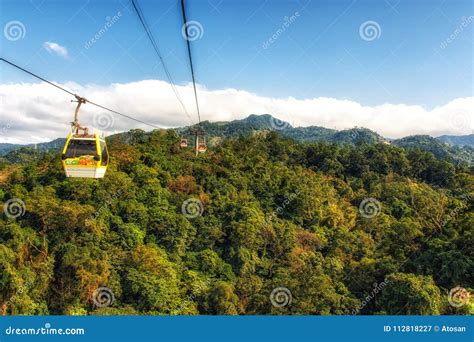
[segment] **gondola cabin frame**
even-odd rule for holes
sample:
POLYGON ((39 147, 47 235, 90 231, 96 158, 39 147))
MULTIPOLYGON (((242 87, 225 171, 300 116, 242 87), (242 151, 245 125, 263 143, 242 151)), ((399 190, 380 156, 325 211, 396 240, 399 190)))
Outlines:
POLYGON ((66 177, 79 178, 104 178, 109 162, 109 155, 105 139, 97 134, 78 134, 70 133, 68 137, 62 153, 62 163, 66 176, 66 177))

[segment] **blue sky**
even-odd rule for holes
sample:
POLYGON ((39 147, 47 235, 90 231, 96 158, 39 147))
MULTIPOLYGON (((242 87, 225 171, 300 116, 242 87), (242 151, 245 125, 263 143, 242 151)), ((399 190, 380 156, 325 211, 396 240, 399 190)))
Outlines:
MULTIPOLYGON (((420 104, 429 108, 459 97, 473 96, 473 24, 468 25, 444 50, 439 47, 460 25, 463 19, 473 15, 472 0, 357 0, 268 1, 262 0, 188 0, 188 19, 198 21, 203 27, 203 37, 192 42, 198 81, 209 89, 233 88, 246 90, 262 96, 308 98, 323 96, 352 100, 368 105, 391 103, 420 104), (380 37, 371 41, 363 40, 359 34, 360 25, 367 21, 375 21, 380 27, 380 37), (296 13, 300 14, 267 49, 261 47, 283 24, 286 18, 296 13)), ((163 71, 128 1, 120 0, 89 1, 85 0, 54 1, 34 0, 2 0, 2 24, 15 20, 22 22, 26 30, 25 38, 11 42, 2 36, 1 45, 2 55, 58 82, 74 81, 78 83, 105 85, 116 82, 127 82, 154 78, 165 79, 163 71), (97 42, 87 50, 84 45, 104 26, 107 17, 112 17, 119 12, 123 15, 97 42), (47 52, 42 45, 48 41, 67 47, 69 58, 65 59, 47 52)), ((174 79, 178 83, 190 82, 190 78, 185 53, 185 43, 181 35, 181 19, 177 0, 139 0, 141 6, 157 40, 174 79)), ((28 77, 1 65, 2 82, 29 81, 28 77)))
MULTIPOLYGON (((417 134, 472 134, 474 130, 474 70, 474 10, 472 0, 186 0, 188 19, 198 34, 192 42, 202 120, 218 121, 244 118, 250 114, 269 113, 296 126, 313 125, 341 129, 363 126, 391 138, 417 134)), ((4 31, 0 35, 1 56, 65 86, 85 97, 161 127, 174 127, 192 124, 196 119, 185 40, 182 35, 182 20, 178 0, 138 0, 168 67, 190 114, 187 118, 171 90, 162 67, 133 9, 129 0, 0 0, 0 24, 4 31)), ((20 142, 43 141, 61 136, 68 130, 69 115, 74 109, 68 96, 4 64, 0 65, 0 142, 20 142)), ((100 129, 112 133, 144 126, 119 118, 107 120, 109 114, 87 106, 82 109, 81 119, 88 125, 104 121, 111 124, 100 129)))

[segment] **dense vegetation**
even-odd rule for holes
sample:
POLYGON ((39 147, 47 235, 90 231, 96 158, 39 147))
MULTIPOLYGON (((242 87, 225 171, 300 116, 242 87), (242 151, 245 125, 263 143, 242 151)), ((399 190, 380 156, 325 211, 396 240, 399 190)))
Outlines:
POLYGON ((127 138, 117 136, 110 141, 111 164, 104 180, 66 179, 61 171, 59 153, 46 152, 21 164, 4 163, 0 175, 0 200, 21 199, 27 207, 24 215, 14 218, 2 216, 0 223, 0 309, 3 314, 361 314, 468 314, 473 305, 454 306, 448 304, 448 292, 456 286, 473 288, 474 218, 473 210, 474 177, 467 167, 436 158, 432 153, 383 144, 340 145, 325 143, 300 144, 273 133, 258 133, 250 136, 223 140, 206 154, 195 159, 191 150, 180 150, 174 132, 156 131, 149 134, 134 130, 127 138), (100 307, 91 299, 99 287, 111 288, 116 299, 110 306, 100 307), (291 292, 292 302, 280 307, 273 305, 270 296, 273 290, 283 286, 291 292), (182 205, 191 198, 202 204, 202 213, 184 215, 182 205), (360 204, 368 199, 375 205, 366 214, 360 204))
MULTIPOLYGON (((251 115, 244 119, 225 122, 215 122, 203 121, 202 125, 211 144, 219 144, 222 139, 231 137, 235 138, 248 136, 257 132, 277 130, 283 136, 303 143, 324 142, 353 145, 362 144, 376 144, 382 142, 409 149, 418 149, 431 152, 439 159, 447 160, 456 164, 463 164, 474 165, 474 134, 461 136, 441 136, 436 138, 425 135, 415 135, 393 140, 384 138, 377 133, 366 128, 357 127, 340 131, 317 126, 301 127, 293 127, 287 122, 278 120, 267 113, 263 115, 251 115)), ((61 149, 65 143, 65 138, 59 138, 49 142, 26 145, 0 144, 0 162, 5 158, 14 163, 23 160, 13 153, 19 150, 53 151, 61 149)), ((189 135, 189 126, 176 129, 181 134, 192 140, 192 136, 189 135)))
POLYGON ((437 137, 437 139, 447 143, 454 146, 456 145, 459 146, 467 146, 473 148, 474 148, 474 134, 469 134, 471 135, 459 136, 455 136, 445 135, 437 137))
MULTIPOLYGON (((451 146, 439 139, 441 138, 436 139, 425 135, 419 135, 415 136, 411 136, 395 140, 393 144, 397 146, 412 149, 414 148, 430 152, 438 159, 442 159, 452 161, 456 163, 464 163, 470 165, 474 165, 474 148, 467 146, 451 146)), ((469 136, 457 137, 462 138, 469 136)))

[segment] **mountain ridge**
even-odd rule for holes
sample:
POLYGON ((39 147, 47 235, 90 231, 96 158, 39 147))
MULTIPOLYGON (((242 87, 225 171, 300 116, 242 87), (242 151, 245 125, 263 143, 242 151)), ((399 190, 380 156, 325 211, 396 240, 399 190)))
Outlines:
MULTIPOLYGON (((223 138, 235 138, 249 135, 261 131, 275 131, 285 137, 290 138, 302 143, 328 142, 329 143, 358 145, 362 143, 369 144, 385 143, 405 148, 417 148, 431 152, 438 158, 459 161, 465 161, 472 165, 474 153, 474 134, 462 136, 445 135, 438 137, 434 137, 427 135, 412 135, 397 139, 385 138, 376 132, 364 127, 357 127, 340 130, 332 129, 319 126, 294 127, 289 123, 274 117, 270 114, 251 114, 245 118, 236 120, 215 122, 203 121, 201 125, 205 132, 211 147, 215 141, 219 141, 223 138)), ((10 152, 25 149, 35 149, 39 151, 59 150, 64 144, 65 138, 58 138, 49 142, 25 145, 0 143, 0 156, 5 156, 10 152)), ((188 138, 192 141, 188 126, 175 128, 179 134, 188 138)), ((118 137, 125 133, 117 133, 118 137)))

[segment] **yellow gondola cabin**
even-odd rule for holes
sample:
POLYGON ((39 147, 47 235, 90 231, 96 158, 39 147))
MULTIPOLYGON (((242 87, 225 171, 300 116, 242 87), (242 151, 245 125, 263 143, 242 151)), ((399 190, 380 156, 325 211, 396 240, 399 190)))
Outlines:
POLYGON ((62 163, 67 177, 98 178, 103 178, 107 168, 109 160, 109 156, 105 140, 105 138, 101 137, 97 134, 79 134, 70 133, 68 137, 62 153, 62 163))
POLYGON ((89 135, 88 128, 81 126, 78 121, 78 115, 81 105, 87 103, 86 99, 76 95, 77 105, 75 111, 74 120, 71 124, 72 132, 69 134, 62 152, 62 163, 66 177, 89 178, 104 178, 109 161, 109 156, 106 144, 105 137, 100 137, 97 133, 89 135))

